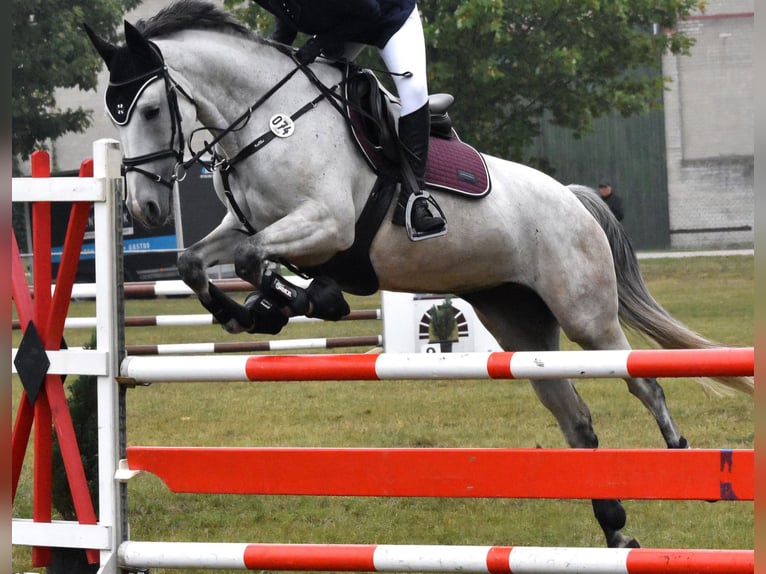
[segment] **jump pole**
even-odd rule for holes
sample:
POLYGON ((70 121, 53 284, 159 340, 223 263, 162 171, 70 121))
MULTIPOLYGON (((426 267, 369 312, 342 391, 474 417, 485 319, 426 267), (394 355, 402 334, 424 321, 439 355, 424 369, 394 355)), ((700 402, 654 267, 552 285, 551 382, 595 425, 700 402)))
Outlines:
POLYGON ((141 471, 149 472, 161 479, 173 493, 394 497, 574 499, 699 500, 753 501, 754 497, 754 450, 674 449, 513 449, 491 448, 305 448, 163 447, 129 446, 126 461, 121 461, 118 478, 128 480, 141 471))
POLYGON ((391 572, 452 572, 502 574, 567 574, 571 573, 648 574, 678 573, 693 574, 751 574, 754 570, 754 552, 749 550, 697 550, 565 548, 543 547, 414 545, 339 545, 153 542, 129 541, 119 547, 120 564, 128 567, 233 569, 271 571, 276 570, 391 572))
MULTIPOLYGON (((191 296, 195 293, 181 280, 159 280, 157 281, 142 281, 125 283, 123 287, 123 294, 126 299, 135 298, 149 298, 191 296)), ((238 278, 216 280, 212 282, 222 291, 228 293, 253 291, 253 287, 250 283, 238 278)), ((75 285, 72 294, 73 298, 90 299, 96 297, 100 286, 96 283, 81 283, 75 285)), ((285 277, 300 287, 308 286, 308 281, 298 276, 285 277)))
POLYGON ((238 341, 198 343, 162 344, 150 345, 128 345, 126 348, 128 356, 149 355, 215 353, 231 353, 309 349, 325 349, 355 347, 380 347, 383 343, 383 335, 370 335, 366 336, 355 336, 320 338, 286 339, 275 339, 260 341, 238 341))
POLYGON ((431 354, 427 353, 306 355, 262 356, 188 356, 126 357, 121 365, 120 374, 124 381, 137 383, 211 381, 267 381, 426 379, 530 379, 650 377, 751 376, 754 371, 754 347, 695 350, 570 351, 466 353, 431 354))
MULTIPOLYGON (((152 315, 130 316, 124 318, 124 327, 147 327, 154 326, 165 327, 188 326, 206 326, 219 324, 211 314, 188 314, 160 315, 152 315)), ((382 314, 380 309, 365 310, 353 310, 339 320, 343 321, 364 320, 382 320, 382 314)), ((67 329, 76 329, 95 328, 97 324, 97 317, 67 317, 63 326, 67 329)), ((300 316, 289 318, 289 323, 322 323, 322 319, 300 316)), ((13 320, 12 329, 19 329, 21 325, 18 320, 13 320)))

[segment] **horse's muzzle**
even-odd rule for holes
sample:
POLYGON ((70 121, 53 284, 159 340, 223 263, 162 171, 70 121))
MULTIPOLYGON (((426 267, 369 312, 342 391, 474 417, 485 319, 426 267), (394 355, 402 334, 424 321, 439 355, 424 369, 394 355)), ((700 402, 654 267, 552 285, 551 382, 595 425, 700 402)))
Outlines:
POLYGON ((126 177, 127 200, 126 204, 133 217, 148 228, 156 228, 166 224, 172 218, 172 186, 168 189, 164 186, 160 186, 145 179, 134 176, 129 186, 128 181, 129 177, 126 177))

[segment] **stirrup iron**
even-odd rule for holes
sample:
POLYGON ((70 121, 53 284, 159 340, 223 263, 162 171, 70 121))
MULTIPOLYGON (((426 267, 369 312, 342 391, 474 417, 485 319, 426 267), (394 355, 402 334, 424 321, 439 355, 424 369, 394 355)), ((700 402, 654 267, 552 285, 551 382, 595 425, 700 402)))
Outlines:
POLYGON ((405 223, 405 227, 408 237, 412 241, 421 241, 442 236, 447 233, 447 221, 443 211, 428 191, 420 190, 409 195, 405 209, 404 217, 405 223), (429 203, 429 207, 433 209, 444 220, 445 224, 443 228, 435 231, 418 232, 412 225, 412 213, 414 202, 418 199, 424 199, 429 203))

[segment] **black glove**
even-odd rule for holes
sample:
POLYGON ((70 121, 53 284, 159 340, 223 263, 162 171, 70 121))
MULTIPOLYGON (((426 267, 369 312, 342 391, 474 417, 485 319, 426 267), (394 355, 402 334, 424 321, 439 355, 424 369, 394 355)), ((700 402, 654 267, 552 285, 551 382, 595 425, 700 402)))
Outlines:
POLYGON ((302 65, 307 65, 315 61, 315 60, 320 54, 322 50, 322 45, 317 37, 312 37, 302 46, 296 51, 295 56, 296 60, 302 65))
POLYGON ((268 39, 287 45, 292 45, 297 35, 297 30, 283 21, 277 17, 274 30, 268 39))
POLYGON ((320 39, 321 48, 321 52, 324 57, 331 60, 340 60, 344 57, 345 51, 345 43, 330 37, 324 36, 320 39))

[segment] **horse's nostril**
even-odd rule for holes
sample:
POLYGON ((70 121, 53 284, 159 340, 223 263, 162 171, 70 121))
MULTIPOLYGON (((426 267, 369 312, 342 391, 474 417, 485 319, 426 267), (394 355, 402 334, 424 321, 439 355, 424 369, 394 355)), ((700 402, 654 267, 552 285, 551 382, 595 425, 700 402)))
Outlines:
POLYGON ((161 209, 159 205, 156 201, 148 201, 143 204, 142 211, 145 219, 148 224, 152 226, 160 226, 164 221, 164 217, 161 209))

